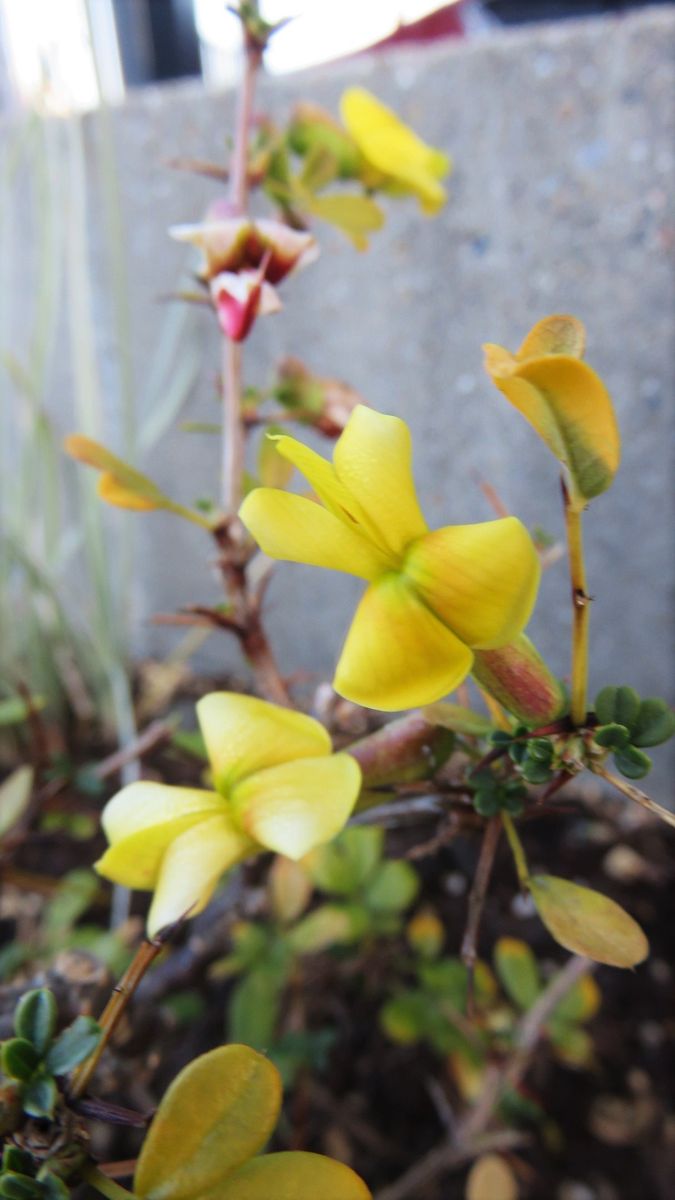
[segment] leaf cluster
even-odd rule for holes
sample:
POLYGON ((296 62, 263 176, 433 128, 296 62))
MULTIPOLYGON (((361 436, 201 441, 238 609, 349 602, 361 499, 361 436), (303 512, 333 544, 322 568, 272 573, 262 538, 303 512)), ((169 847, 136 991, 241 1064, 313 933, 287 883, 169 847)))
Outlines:
POLYGON ((612 752, 615 766, 621 774, 631 779, 641 779, 651 770, 652 762, 650 756, 644 752, 644 747, 651 747, 667 742, 675 733, 675 713, 665 700, 658 698, 641 699, 633 688, 626 686, 609 686, 602 689, 595 698, 595 710, 598 726, 594 733, 594 741, 596 745, 612 752))

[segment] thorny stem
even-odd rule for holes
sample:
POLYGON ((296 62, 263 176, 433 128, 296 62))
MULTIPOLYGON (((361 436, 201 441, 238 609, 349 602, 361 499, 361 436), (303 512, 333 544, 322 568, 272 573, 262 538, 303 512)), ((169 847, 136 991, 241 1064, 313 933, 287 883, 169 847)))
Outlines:
POLYGON ((503 810, 500 816, 514 859, 520 885, 526 891, 529 885, 529 871, 523 846, 517 833, 511 816, 503 810))
POLYGON ((501 818, 497 815, 489 820, 486 826, 468 903, 468 911, 467 922, 460 953, 468 972, 467 1012, 469 1017, 473 1017, 474 999, 474 970, 477 957, 477 942, 480 923, 497 849, 502 830, 501 818))
POLYGON ((86 1181, 109 1200, 133 1200, 134 1194, 114 1181, 93 1164, 89 1164, 82 1169, 81 1174, 86 1181))
POLYGON ((115 988, 99 1019, 99 1023, 103 1031, 103 1036, 93 1053, 78 1067, 74 1070, 69 1083, 69 1097, 74 1100, 82 1096, 86 1090, 99 1062, 104 1050, 116 1028, 135 990, 151 964, 160 952, 175 927, 171 926, 156 938, 143 940, 131 963, 115 988))
POLYGON ((573 724, 577 727, 583 725, 586 716, 590 604, 587 586, 583 549, 582 526, 582 513, 573 505, 567 488, 563 480, 562 486, 565 515, 573 612, 571 689, 571 716, 573 724))

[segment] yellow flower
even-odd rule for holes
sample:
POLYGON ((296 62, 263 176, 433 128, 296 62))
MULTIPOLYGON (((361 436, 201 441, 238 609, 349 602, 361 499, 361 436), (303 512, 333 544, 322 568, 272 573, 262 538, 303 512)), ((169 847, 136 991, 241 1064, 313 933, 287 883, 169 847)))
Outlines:
POLYGON ((451 159, 441 151, 427 145, 390 110, 365 89, 353 86, 341 96, 341 114, 347 129, 367 163, 377 172, 372 181, 373 187, 416 196, 423 211, 429 215, 435 214, 445 203, 447 195, 440 182, 451 170, 451 159))
POLYGON ((250 492, 240 511, 241 520, 270 557, 336 569, 366 579, 369 584, 358 608, 338 664, 333 686, 341 695, 362 705, 388 711, 431 703, 455 688, 472 669, 473 649, 493 649, 511 642, 525 627, 535 601, 540 573, 538 558, 529 534, 516 518, 429 531, 418 504, 411 473, 411 438, 405 422, 360 405, 355 409, 335 447, 333 465, 295 439, 283 435, 276 440, 277 450, 302 472, 325 507, 297 495, 263 487, 250 492))
POLYGON ((141 782, 124 787, 104 808, 102 822, 110 847, 95 866, 101 875, 127 887, 155 891, 148 919, 149 936, 189 912, 191 916, 205 908, 223 872, 243 859, 268 848, 295 860, 341 831, 354 806, 360 787, 360 768, 349 754, 332 754, 330 739, 324 727, 309 717, 251 697, 230 693, 211 693, 198 702, 197 712, 212 770, 213 791, 141 782))

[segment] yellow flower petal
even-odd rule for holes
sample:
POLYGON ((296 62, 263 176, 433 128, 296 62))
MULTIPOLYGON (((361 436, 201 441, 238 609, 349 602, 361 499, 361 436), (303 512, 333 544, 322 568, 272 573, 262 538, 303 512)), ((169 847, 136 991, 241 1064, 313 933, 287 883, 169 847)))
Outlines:
POLYGON ((539 321, 528 333, 515 356, 520 362, 530 358, 554 354, 563 354, 582 359, 585 348, 585 330, 582 322, 573 316, 565 314, 555 314, 539 321))
POLYGON ((341 520, 357 527, 363 523, 363 518, 354 499, 338 479, 332 464, 309 447, 292 437, 283 435, 275 439, 276 448, 280 454, 291 462, 305 477, 316 494, 329 511, 341 520))
POLYGON ((255 772, 292 760, 331 755, 331 743, 329 735, 320 723, 305 715, 255 698, 234 693, 210 693, 201 699, 196 706, 199 723, 204 737, 216 787, 224 792, 255 772))
POLYGON ((370 580, 376 578, 388 565, 373 544, 322 506, 310 500, 272 488, 255 488, 246 498, 239 512, 239 516, 262 550, 272 558, 304 563, 338 570, 370 580))
POLYGON ((567 467, 573 501, 577 509, 610 486, 620 461, 620 439, 611 399, 601 379, 580 357, 583 351, 584 332, 581 323, 568 316, 552 316, 537 324, 526 338, 516 357, 497 345, 485 345, 486 368, 494 383, 529 422, 559 461, 567 467))
POLYGON ((539 559, 529 534, 518 519, 510 517, 480 524, 447 527, 427 534, 413 545, 406 556, 404 571, 433 612, 470 647, 484 649, 505 645, 514 639, 526 625, 535 603, 540 576, 539 559))
POLYGON ((150 938, 163 928, 187 914, 191 917, 202 911, 210 899, 221 875, 228 869, 256 849, 253 843, 235 827, 229 814, 225 810, 219 815, 202 821, 173 840, 164 855, 147 923, 150 938))
POLYGON ((357 405, 335 447, 334 456, 335 471, 340 482, 356 500, 361 510, 365 513, 376 540, 398 558, 410 542, 427 532, 427 526, 418 504, 411 471, 412 453, 411 435, 407 425, 399 418, 381 413, 362 405, 357 405))
POLYGON ((232 804, 244 829, 263 846, 296 860, 316 846, 328 841, 342 829, 351 814, 360 789, 361 773, 357 762, 349 754, 336 754, 331 756, 284 763, 259 772, 237 785, 232 795, 232 804))
POLYGON ((367 161, 388 177, 404 185, 417 196, 424 211, 431 214, 437 211, 446 200, 446 192, 439 182, 450 170, 450 159, 440 151, 427 145, 387 107, 364 88, 348 88, 341 98, 341 113, 346 126, 367 161))
POLYGON ((458 686, 471 669, 473 657, 470 650, 438 620, 400 575, 391 574, 370 585, 360 603, 340 657, 333 685, 339 694, 357 703, 385 711, 394 711, 434 702, 458 686))
POLYGON ((102 824, 111 846, 95 865, 98 872, 107 878, 128 887, 146 889, 154 887, 163 856, 173 839, 215 813, 224 811, 224 801, 217 793, 204 790, 183 788, 147 782, 138 782, 125 787, 110 800, 103 811, 102 824))

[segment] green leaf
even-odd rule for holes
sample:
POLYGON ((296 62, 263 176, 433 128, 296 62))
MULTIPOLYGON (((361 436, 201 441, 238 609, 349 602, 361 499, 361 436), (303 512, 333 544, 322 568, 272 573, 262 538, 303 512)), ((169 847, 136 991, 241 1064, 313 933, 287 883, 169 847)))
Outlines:
POLYGON ((384 838, 383 830, 374 826, 354 827, 346 829, 333 841, 310 852, 302 861, 316 887, 328 893, 347 896, 356 893, 365 883, 381 860, 384 838))
POLYGON ((55 1075, 64 1075, 85 1059, 95 1050, 101 1039, 102 1031, 97 1022, 91 1017, 80 1015, 59 1036, 49 1048, 45 1060, 47 1068, 55 1075))
POLYGON ((570 951, 608 965, 625 968, 632 967, 643 961, 649 952, 648 942, 639 925, 618 904, 596 891, 560 878, 547 875, 530 877, 529 884, 531 894, 543 923, 556 941, 570 951))
POLYGON ((56 892, 46 908, 43 920, 44 931, 49 940, 64 938, 91 905, 99 890, 100 882, 94 872, 85 868, 76 868, 66 874, 60 883, 56 892))
POLYGON ((34 1117, 52 1118, 57 1096, 57 1091, 54 1079, 47 1075, 36 1075, 27 1085, 23 1092, 22 1101, 24 1111, 34 1117))
POLYGON ((448 958, 421 966, 419 972, 419 978, 425 989, 446 1002, 453 1008, 464 1012, 466 1005, 468 983, 467 970, 464 964, 458 959, 452 959, 448 958))
POLYGON ((198 1200, 372 1200, 370 1191, 363 1182, 349 1167, 324 1156, 308 1152, 286 1151, 255 1158, 230 1177, 215 1191, 198 1200))
POLYGON ((31 1155, 15 1146, 10 1144, 6 1144, 3 1151, 2 1158, 2 1171, 23 1174, 31 1174, 33 1170, 33 1160, 31 1155))
POLYGON ((652 763, 648 755, 634 746, 629 745, 615 752, 614 761, 617 770, 624 776, 631 779, 642 779, 651 771, 652 763))
POLYGON ((57 1020, 57 1008, 54 996, 48 989, 41 988, 29 991, 21 997, 14 1014, 14 1026, 17 1036, 32 1042, 40 1057, 44 1054, 54 1034, 57 1020))
POLYGON ((641 747, 648 747, 663 743, 675 734, 675 714, 666 701, 658 698, 649 698, 642 701, 637 718, 633 727, 631 740, 634 746, 641 747))
MULTIPOLYGON (((423 707, 422 711, 423 718, 431 724, 449 729, 457 733, 473 736, 488 736, 492 732, 493 724, 490 718, 459 705, 445 702, 440 702, 423 707)), ((509 735, 506 735, 508 741, 509 735)))
POLYGON ((32 695, 29 703, 21 697, 9 697, 0 701, 0 726, 6 726, 23 723, 27 720, 31 712, 41 711, 45 706, 46 702, 43 696, 32 695))
POLYGON ((275 1126, 281 1102, 281 1090, 278 1072, 264 1057, 246 1046, 230 1045, 216 1049, 194 1060, 180 1072, 165 1094, 144 1142, 136 1168, 133 1190, 137 1196, 151 1200, 194 1200, 218 1189, 217 1195, 225 1195, 223 1181, 263 1147, 275 1126))
POLYGON ((10 1200, 43 1200, 43 1189, 41 1184, 28 1176, 11 1172, 3 1174, 0 1178, 0 1196, 10 1200))
POLYGON ((429 1004, 428 997, 421 991, 404 991, 388 1000, 380 1011, 379 1021, 382 1028, 389 1038, 397 1044, 406 1045, 414 1044, 424 1036, 427 1030, 429 1004))
POLYGON ((359 933, 351 906, 331 905, 327 904, 319 907, 302 919, 288 935, 288 943, 296 953, 303 954, 317 953, 336 945, 346 945, 358 940, 359 933))
POLYGON ((302 193, 302 207, 315 216, 339 228, 352 242, 357 250, 366 250, 368 243, 368 236, 382 227, 384 223, 384 214, 380 207, 371 199, 365 196, 341 194, 335 194, 316 196, 309 193, 302 193))
POLYGON ((71 1190, 61 1177, 52 1172, 43 1168, 38 1174, 38 1179, 42 1186, 43 1190, 43 1200, 70 1200, 71 1190))
POLYGON ((542 984, 537 961, 529 946, 518 938, 502 937, 497 941, 494 952, 495 969, 508 996, 518 1007, 525 1011, 529 1010, 541 992, 542 984))
POLYGON ((591 1064, 593 1057, 593 1042, 587 1031, 577 1026, 552 1022, 548 1028, 548 1032, 555 1049, 557 1058, 566 1065, 573 1068, 584 1068, 591 1064))
POLYGON ((29 1080, 37 1068, 40 1062, 40 1055, 31 1041, 23 1038, 13 1038, 2 1043, 1 1057, 2 1069, 5 1075, 23 1081, 29 1080))
POLYGON ((635 689, 625 686, 607 686, 598 693, 595 700, 595 712, 600 725, 607 725, 615 723, 625 726, 631 732, 641 706, 639 697, 635 689))
POLYGON ((278 1020, 281 995, 287 976, 264 964, 249 972, 235 987, 230 1001, 228 1034, 234 1041, 243 1043, 259 1050, 265 1050, 273 1043, 275 1030, 278 1020))
POLYGON ((419 889, 419 879, 417 873, 410 863, 402 860, 391 860, 381 864, 375 873, 368 882, 363 892, 363 902, 367 908, 379 912, 396 913, 401 912, 412 903, 419 889))
POLYGON ((27 809, 31 798, 34 776, 34 772, 31 766, 23 766, 16 769, 0 786, 0 838, 9 832, 23 816, 27 809))
POLYGON ((629 745, 630 739, 629 729, 624 725, 613 722, 608 724, 600 726, 594 731, 594 741, 600 746, 618 750, 629 745))

